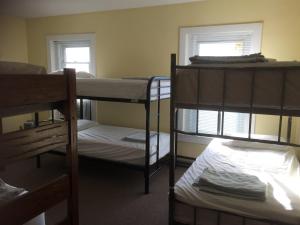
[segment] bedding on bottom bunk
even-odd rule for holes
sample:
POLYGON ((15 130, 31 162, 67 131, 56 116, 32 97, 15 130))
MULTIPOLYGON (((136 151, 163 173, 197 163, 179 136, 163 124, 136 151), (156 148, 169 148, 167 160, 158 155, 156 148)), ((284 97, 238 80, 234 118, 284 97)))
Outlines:
MULTIPOLYGON (((27 193, 23 188, 18 188, 10 185, 6 183, 1 179, 0 180, 0 205, 7 203, 7 202, 11 201, 17 197, 27 193)), ((45 225, 45 218, 44 213, 43 213, 27 222, 23 225, 45 225)))
MULTIPOLYGON (((175 217, 176 221, 186 224, 193 224, 193 219, 194 207, 197 207, 197 224, 211 224, 215 224, 217 216, 216 212, 206 209, 218 210, 252 218, 273 220, 291 224, 299 224, 300 218, 300 169, 298 160, 292 147, 265 144, 226 140, 214 139, 208 146, 200 156, 195 161, 175 185, 175 194, 176 202, 175 217), (217 171, 224 171, 228 174, 233 173, 244 174, 258 177, 263 182, 267 185, 265 201, 260 201, 250 200, 214 194, 199 190, 199 187, 192 185, 207 168, 217 171)), ((230 224, 241 224, 237 222, 241 218, 230 215, 225 215, 225 217, 232 217, 230 224)))
MULTIPOLYGON (((83 156, 121 162, 136 165, 145 165, 145 144, 141 142, 141 134, 145 133, 145 130, 122 127, 103 125, 97 123, 97 122, 86 120, 78 120, 78 154, 83 156), (133 137, 139 138, 135 141, 133 139, 133 137)), ((160 133, 160 145, 159 158, 161 159, 169 153, 169 135, 166 133, 160 133)), ((151 135, 150 142, 150 165, 153 165, 156 161, 157 139, 155 135, 151 135)), ((65 152, 65 149, 55 149, 61 152, 65 152)))

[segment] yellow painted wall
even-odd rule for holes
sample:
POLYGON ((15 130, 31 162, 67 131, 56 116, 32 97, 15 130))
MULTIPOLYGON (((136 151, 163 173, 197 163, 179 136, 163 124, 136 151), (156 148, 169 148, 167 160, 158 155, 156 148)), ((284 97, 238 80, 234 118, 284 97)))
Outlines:
MULTIPOLYGON (((300 34, 300 0, 210 0, 202 2, 145 8, 83 14, 77 15, 52 17, 27 20, 29 59, 30 63, 47 66, 47 50, 46 39, 47 35, 60 34, 85 33, 89 32, 96 33, 96 69, 98 77, 115 77, 143 75, 145 76, 157 74, 169 74, 170 53, 178 53, 179 37, 179 27, 239 23, 262 21, 264 25, 263 30, 262 51, 266 56, 283 60, 300 60, 300 44, 299 40, 300 34)), ((144 125, 144 112, 142 107, 108 103, 98 105, 99 113, 98 118, 101 122, 126 126, 140 127, 144 125)), ((267 131, 269 127, 274 126, 275 120, 265 120, 261 117, 257 117, 257 121, 261 121, 256 131, 267 131)), ((163 110, 163 127, 166 131, 169 125, 168 106, 164 103, 163 110)))
MULTIPOLYGON (((0 61, 5 61, 28 62, 27 39, 27 35, 26 22, 24 19, 14 17, 4 16, 0 16, 0 61)), ((25 120, 32 119, 31 115, 27 115, 23 116, 18 116, 7 118, 3 120, 3 128, 4 132, 8 132, 14 130, 18 130, 25 120)))

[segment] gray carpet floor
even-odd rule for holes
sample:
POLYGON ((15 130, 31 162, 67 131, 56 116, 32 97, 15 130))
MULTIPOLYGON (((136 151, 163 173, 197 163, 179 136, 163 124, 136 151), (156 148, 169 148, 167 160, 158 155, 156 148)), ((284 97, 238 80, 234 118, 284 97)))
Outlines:
MULTIPOLYGON (((94 161, 80 160, 79 199, 80 225, 166 225, 168 220, 168 167, 163 165, 161 171, 151 179, 150 190, 150 194, 143 195, 144 185, 143 173, 116 166, 104 166, 94 161)), ((65 170, 63 157, 54 155, 47 154, 42 157, 42 168, 37 170, 34 159, 27 160, 13 165, 0 172, 0 177, 10 184, 17 186, 24 187, 29 190, 42 183, 60 174, 65 170)), ((49 210, 46 214, 47 225, 51 225, 61 220, 66 215, 65 202, 64 202, 49 210)), ((176 173, 178 177, 185 171, 185 168, 178 168, 176 173)))

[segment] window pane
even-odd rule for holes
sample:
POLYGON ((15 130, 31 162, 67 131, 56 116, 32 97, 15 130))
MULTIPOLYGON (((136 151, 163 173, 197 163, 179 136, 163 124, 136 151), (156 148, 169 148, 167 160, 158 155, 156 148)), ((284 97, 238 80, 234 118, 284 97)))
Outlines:
POLYGON ((80 63, 82 64, 76 63, 67 63, 66 66, 66 68, 73 68, 77 71, 75 72, 89 72, 87 73, 91 72, 89 70, 89 64, 87 63, 80 63))
POLYGON ((238 56, 243 55, 243 48, 244 50, 243 42, 241 41, 236 41, 234 42, 217 42, 203 43, 199 43, 198 46, 198 52, 199 56, 238 56))
POLYGON ((248 136, 249 124, 249 114, 247 113, 241 113, 229 112, 225 112, 224 115, 224 134, 227 135, 238 136, 242 137, 246 137, 248 136))
POLYGON ((72 63, 79 62, 90 62, 90 47, 68 47, 70 48, 65 48, 65 61, 69 63, 74 62, 72 63))
POLYGON ((201 133, 213 134, 217 134, 218 117, 218 113, 219 112, 215 111, 199 110, 198 121, 198 131, 201 133))

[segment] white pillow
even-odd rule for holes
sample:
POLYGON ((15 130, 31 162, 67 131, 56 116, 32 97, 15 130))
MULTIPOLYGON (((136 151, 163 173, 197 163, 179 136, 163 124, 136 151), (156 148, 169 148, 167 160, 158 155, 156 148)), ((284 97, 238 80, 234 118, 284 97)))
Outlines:
POLYGON ((81 119, 83 120, 79 120, 77 121, 78 131, 82 131, 96 126, 99 125, 97 122, 89 120, 87 120, 81 119))
POLYGON ((79 79, 95 79, 96 78, 93 74, 85 72, 80 71, 76 73, 76 78, 79 79))
MULTIPOLYGON (((77 72, 76 73, 76 78, 79 79, 94 79, 96 78, 93 74, 81 71, 77 72)), ((50 74, 55 75, 63 75, 63 71, 62 70, 58 70, 58 71, 51 72, 50 74)))
POLYGON ((6 184, 1 178, 0 181, 0 205, 4 203, 8 202, 12 200, 24 192, 26 191, 22 188, 13 187, 13 186, 6 184))

